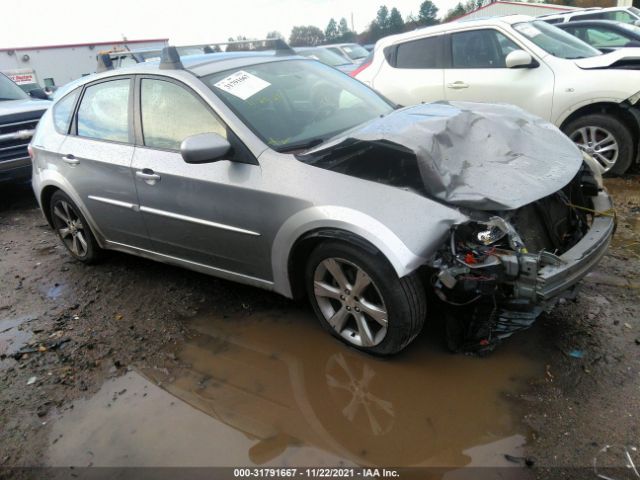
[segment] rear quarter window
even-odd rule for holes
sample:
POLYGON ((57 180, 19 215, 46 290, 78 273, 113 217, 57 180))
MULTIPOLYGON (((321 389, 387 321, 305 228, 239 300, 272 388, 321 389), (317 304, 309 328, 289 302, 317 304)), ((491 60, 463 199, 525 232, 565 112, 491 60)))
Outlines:
POLYGON ((60 134, 68 134, 75 103, 81 88, 76 88, 57 102, 53 108, 53 120, 55 128, 60 134))

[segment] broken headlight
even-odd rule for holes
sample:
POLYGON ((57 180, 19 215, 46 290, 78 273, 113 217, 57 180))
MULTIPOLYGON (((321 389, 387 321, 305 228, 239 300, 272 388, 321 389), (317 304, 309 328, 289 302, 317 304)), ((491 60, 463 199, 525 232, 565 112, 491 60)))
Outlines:
POLYGON ((434 282, 435 291, 443 300, 452 302, 452 294, 456 296, 456 302, 461 302, 460 294, 470 294, 475 297, 489 294, 494 291, 500 280, 505 277, 515 277, 518 272, 518 263, 517 254, 527 252, 524 244, 512 225, 501 217, 495 216, 486 221, 471 221, 454 227, 451 232, 449 251, 443 251, 437 266, 439 270, 434 282), (449 293, 440 289, 445 286, 449 293))

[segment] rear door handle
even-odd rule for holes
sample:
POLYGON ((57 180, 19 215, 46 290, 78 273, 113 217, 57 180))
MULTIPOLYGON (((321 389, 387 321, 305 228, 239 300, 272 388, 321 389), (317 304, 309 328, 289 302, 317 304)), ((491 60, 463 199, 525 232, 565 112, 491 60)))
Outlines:
POLYGON ((62 160, 66 163, 70 165, 77 165, 81 162, 72 154, 67 154, 62 157, 62 160))
POLYGON ((447 88, 452 89, 464 89, 469 88, 469 84, 466 83, 462 81, 458 81, 451 83, 447 84, 447 88))
POLYGON ((149 185, 154 185, 161 180, 161 176, 157 174, 151 169, 146 168, 140 171, 136 171, 136 177, 141 179, 145 181, 149 185))

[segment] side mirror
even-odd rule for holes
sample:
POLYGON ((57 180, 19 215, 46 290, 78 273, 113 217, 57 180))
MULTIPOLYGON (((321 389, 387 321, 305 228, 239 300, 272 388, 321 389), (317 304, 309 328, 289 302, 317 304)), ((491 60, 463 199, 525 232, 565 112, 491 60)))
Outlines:
POLYGON ((204 133, 188 137, 182 141, 180 149, 181 154, 185 162, 194 164, 214 162, 220 160, 230 152, 231 146, 227 140, 218 134, 214 133, 204 133))
POLYGON ((36 88, 29 91, 29 95, 33 98, 46 100, 50 100, 49 96, 44 89, 40 88, 36 88))
POLYGON ((640 26, 640 20, 637 20, 633 22, 634 25, 639 26, 640 26))
POLYGON ((514 50, 507 55, 505 61, 507 68, 532 68, 538 66, 538 64, 529 53, 523 50, 514 50))

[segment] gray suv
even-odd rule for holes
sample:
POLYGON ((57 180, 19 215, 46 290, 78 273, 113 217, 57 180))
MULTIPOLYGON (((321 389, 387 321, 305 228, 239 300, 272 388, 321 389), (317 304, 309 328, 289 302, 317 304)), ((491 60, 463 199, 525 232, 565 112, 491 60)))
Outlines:
POLYGON ((478 104, 431 104, 399 109, 365 85, 324 64, 292 55, 291 51, 218 53, 180 58, 173 47, 166 48, 161 62, 140 64, 87 77, 68 86, 41 121, 32 142, 34 190, 47 219, 75 259, 93 263, 103 249, 118 250, 273 291, 292 298, 307 296, 323 326, 348 344, 374 354, 391 354, 400 351, 419 334, 427 314, 427 301, 453 310, 459 346, 488 349, 517 329, 528 327, 540 312, 574 290, 576 283, 603 257, 613 230, 610 198, 602 188, 598 166, 551 125, 516 108, 478 104))
POLYGON ((0 73, 0 183, 11 181, 28 180, 31 174, 31 161, 27 152, 27 148, 37 124, 44 111, 50 106, 52 102, 32 98, 6 76, 0 73))

